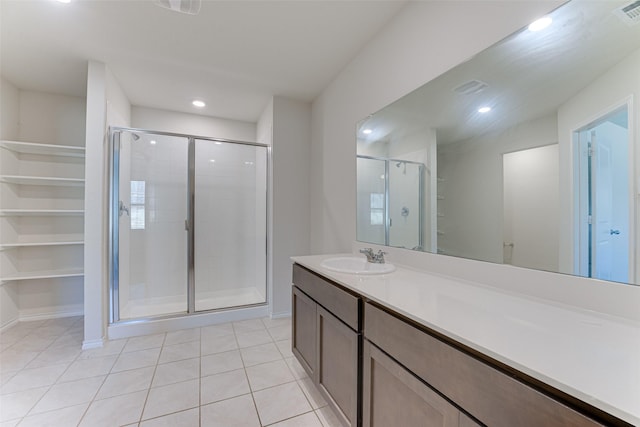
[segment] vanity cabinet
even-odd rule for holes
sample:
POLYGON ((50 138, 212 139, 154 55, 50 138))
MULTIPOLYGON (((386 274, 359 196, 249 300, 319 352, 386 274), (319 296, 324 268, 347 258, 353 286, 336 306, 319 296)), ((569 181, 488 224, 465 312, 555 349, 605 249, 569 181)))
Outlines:
POLYGON ((359 403, 360 364, 362 344, 361 323, 362 299, 332 282, 296 264, 293 268, 293 278, 292 305, 293 311, 292 334, 292 351, 321 393, 345 426, 360 426, 359 403))
POLYGON ((457 427, 470 427, 478 425, 463 414, 453 405, 376 347, 365 340, 363 354, 363 427, 404 426, 457 427), (465 420, 461 422, 460 418, 464 416, 465 420))
MULTIPOLYGON (((401 411, 431 413, 439 420, 432 425, 437 426, 475 425, 474 421, 463 416, 456 421, 455 408, 461 408, 460 415, 469 414, 483 424, 494 427, 525 427, 580 426, 591 427, 603 425, 563 404, 544 393, 524 383, 513 373, 504 372, 497 366, 493 366, 436 335, 425 328, 420 328, 372 303, 366 302, 364 316, 365 353, 364 388, 364 426, 385 425, 385 420, 398 415, 401 411), (384 404, 384 400, 392 398, 392 390, 379 390, 385 387, 394 387, 405 396, 392 405, 384 404), (435 390, 447 399, 432 394, 430 390, 435 390)), ((407 424, 401 423, 396 425, 416 425, 409 420, 407 424)))

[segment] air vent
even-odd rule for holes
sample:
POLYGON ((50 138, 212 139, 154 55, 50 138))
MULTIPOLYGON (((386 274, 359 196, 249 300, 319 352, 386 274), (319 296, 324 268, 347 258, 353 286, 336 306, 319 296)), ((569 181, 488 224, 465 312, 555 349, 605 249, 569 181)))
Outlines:
POLYGON ((617 9, 613 13, 617 16, 626 24, 630 26, 640 23, 640 0, 617 9))
POLYGON ((196 15, 199 13, 201 6, 201 0, 155 0, 155 4, 161 7, 174 11, 178 12, 192 15, 196 15))
POLYGON ((472 80, 464 83, 453 89, 454 92, 465 95, 474 94, 479 92, 488 87, 488 84, 478 80, 472 80))

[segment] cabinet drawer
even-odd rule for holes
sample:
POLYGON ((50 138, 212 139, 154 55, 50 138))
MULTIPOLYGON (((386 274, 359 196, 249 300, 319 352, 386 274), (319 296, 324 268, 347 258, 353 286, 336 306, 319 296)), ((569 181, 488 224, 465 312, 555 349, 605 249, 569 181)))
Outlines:
POLYGON ((404 366, 484 424, 494 427, 585 426, 601 426, 597 422, 575 411, 546 395, 539 392, 482 361, 475 358, 367 302, 365 309, 364 336, 404 366))
POLYGON ((318 303, 356 331, 361 331, 361 326, 360 321, 361 299, 341 288, 336 284, 329 281, 297 264, 293 265, 293 283, 318 303))

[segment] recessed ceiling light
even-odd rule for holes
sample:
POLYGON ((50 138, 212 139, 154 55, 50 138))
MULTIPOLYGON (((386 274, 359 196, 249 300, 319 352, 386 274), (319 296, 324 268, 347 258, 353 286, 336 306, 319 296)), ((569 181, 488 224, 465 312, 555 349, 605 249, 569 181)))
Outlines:
POLYGON ((150 142, 151 145, 155 145, 157 142, 158 141, 152 140, 150 142))
POLYGON ((368 135, 372 133, 373 132, 372 129, 364 129, 362 132, 363 134, 368 135))
POLYGON ((215 142, 215 145, 222 145, 222 142, 215 142))
POLYGON ((65 4, 68 4, 72 1, 70 0, 57 0, 57 2, 65 4))
POLYGON ((478 109, 479 114, 480 113, 486 113, 490 111, 491 111, 491 107, 485 106, 478 109))
POLYGON ((245 161, 244 164, 247 165, 252 165, 255 163, 251 161, 245 161))
POLYGON ((192 105, 199 108, 202 108, 206 106, 205 102, 201 100, 194 100, 193 102, 192 100, 192 105))
POLYGON ((384 179, 383 180, 385 179, 385 175, 383 173, 381 176, 380 174, 380 179, 384 179))
POLYGON ((215 159, 210 159, 209 162, 214 163, 215 163, 215 159))
POLYGON ((548 27, 552 23, 552 19, 549 15, 544 17, 540 18, 533 22, 528 26, 529 31, 535 32, 540 31, 548 27))

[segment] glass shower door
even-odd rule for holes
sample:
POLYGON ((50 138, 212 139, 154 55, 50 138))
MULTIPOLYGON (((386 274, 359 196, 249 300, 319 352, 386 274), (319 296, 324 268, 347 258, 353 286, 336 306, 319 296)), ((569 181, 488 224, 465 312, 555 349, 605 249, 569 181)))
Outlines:
POLYGON ((187 312, 187 233, 184 226, 187 216, 188 138, 125 131, 119 132, 119 148, 114 172, 118 178, 118 279, 117 294, 120 320, 187 312))
POLYGON ((267 197, 267 148, 263 146, 195 139, 193 217, 194 225, 194 267, 195 311, 200 311, 266 303, 267 197))

